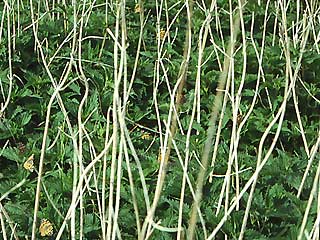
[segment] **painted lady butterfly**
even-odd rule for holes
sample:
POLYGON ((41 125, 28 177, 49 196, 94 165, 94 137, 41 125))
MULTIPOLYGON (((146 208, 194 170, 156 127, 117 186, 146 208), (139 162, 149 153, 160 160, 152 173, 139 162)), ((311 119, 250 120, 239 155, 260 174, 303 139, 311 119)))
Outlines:
POLYGON ((52 236, 53 234, 53 227, 52 223, 48 220, 46 219, 42 219, 41 222, 39 229, 40 234, 42 237, 47 236, 52 236))
POLYGON ((34 154, 32 154, 25 162, 23 165, 24 168, 29 171, 32 172, 34 171, 34 161, 33 163, 34 158, 34 154))

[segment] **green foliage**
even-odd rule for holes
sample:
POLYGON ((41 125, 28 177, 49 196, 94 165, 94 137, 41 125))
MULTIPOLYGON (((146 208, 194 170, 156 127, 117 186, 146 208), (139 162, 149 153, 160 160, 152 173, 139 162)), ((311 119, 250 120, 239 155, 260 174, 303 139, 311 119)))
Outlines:
MULTIPOLYGON (((42 44, 46 61, 50 63, 51 78, 41 60, 39 50, 35 50, 35 40, 32 28, 29 4, 25 2, 19 16, 21 27, 19 34, 15 36, 15 46, 12 50, 12 66, 9 65, 7 30, 3 30, 0 48, 0 79, 2 95, 7 96, 10 83, 8 77, 11 68, 14 75, 9 105, 0 119, 0 197, 25 179, 24 184, 20 188, 9 193, 1 202, 11 219, 16 225, 16 234, 20 238, 31 235, 35 194, 38 172, 30 172, 23 168, 23 164, 31 155, 35 155, 34 166, 38 169, 45 121, 50 98, 55 90, 52 81, 59 83, 71 56, 77 62, 80 57, 71 55, 71 41, 69 35, 74 27, 73 6, 58 3, 48 13, 45 5, 39 5, 37 32, 42 44)), ((157 23, 157 6, 154 1, 145 1, 144 7, 147 20, 143 30, 141 51, 128 102, 124 110, 131 139, 139 157, 149 193, 149 198, 153 200, 159 170, 160 128, 164 129, 170 107, 172 90, 179 75, 184 50, 187 15, 183 2, 169 0, 163 8, 169 9, 167 13, 163 11, 157 23), (163 55, 157 56, 158 43, 157 25, 168 32, 166 40, 160 44, 163 55), (163 65, 158 75, 156 65, 160 58, 163 65), (157 120, 156 106, 162 121, 157 120), (172 24, 168 30, 167 18, 172 24), (150 138, 141 138, 146 133, 150 138)), ((270 158, 260 174, 254 195, 244 239, 293 239, 297 237, 312 186, 317 164, 312 165, 300 198, 296 197, 308 161, 301 135, 301 130, 296 117, 295 103, 291 95, 288 102, 279 140, 270 158)), ((82 109, 81 120, 83 124, 83 168, 104 148, 108 110, 113 107, 115 80, 113 40, 107 30, 115 31, 116 9, 110 8, 105 16, 105 1, 96 1, 95 6, 84 17, 83 37, 81 53, 83 71, 88 80, 88 96, 82 109)), ((50 125, 47 138, 42 183, 47 192, 42 189, 38 218, 49 218, 55 228, 55 235, 62 223, 71 203, 75 161, 78 161, 75 150, 79 143, 71 141, 71 132, 78 137, 78 116, 79 106, 86 92, 86 86, 80 77, 79 66, 75 63, 63 89, 59 93, 71 127, 67 123, 61 104, 56 97, 50 110, 50 125)), ((241 131, 237 157, 239 169, 239 186, 244 187, 256 168, 258 145, 266 128, 279 109, 284 99, 286 64, 279 36, 274 34, 273 25, 277 12, 272 4, 264 42, 262 67, 264 72, 258 90, 258 96, 253 111, 241 131)), ((182 181, 184 177, 179 157, 184 161, 187 141, 186 134, 190 123, 195 91, 199 53, 198 48, 199 34, 208 13, 199 7, 202 3, 193 7, 191 50, 183 103, 179 111, 179 130, 174 139, 181 156, 172 151, 169 161, 165 182, 155 215, 155 221, 169 228, 177 228, 182 181)), ((189 150, 192 156, 188 166, 188 175, 191 184, 195 187, 199 166, 198 160, 201 156, 220 74, 220 66, 225 56, 208 41, 202 53, 204 61, 200 74, 201 120, 193 124, 189 150)), ((310 41, 302 58, 301 69, 295 88, 302 124, 309 148, 316 142, 316 134, 319 130, 319 101, 314 100, 320 98, 320 58, 315 45, 310 41)), ((261 52, 262 34, 265 12, 265 2, 260 6, 254 1, 249 1, 244 8, 244 25, 246 29, 247 47, 246 74, 239 108, 243 116, 248 112, 254 96, 259 68, 255 47, 261 52), (249 42, 252 13, 256 17, 253 29, 254 40, 249 42)), ((107 200, 109 186, 103 186, 103 159, 94 168, 94 175, 84 181, 89 191, 83 194, 83 232, 85 239, 101 239, 101 203, 97 199, 105 187, 107 200)), ((122 239, 136 239, 137 231, 129 171, 123 155, 120 194, 120 207, 118 221, 122 239)), ((212 232, 224 215, 223 208, 216 214, 221 189, 224 185, 222 177, 214 177, 210 183, 208 172, 200 205, 207 233, 212 232)), ((125 15, 127 44, 125 55, 127 59, 128 83, 132 77, 140 31, 140 15, 134 12, 134 1, 127 1, 125 15)), ((226 174, 233 121, 233 107, 228 101, 222 121, 222 130, 215 165, 211 169, 217 176, 226 174)), ((211 41, 224 50, 230 37, 229 1, 219 0, 217 13, 221 24, 217 33, 216 26, 210 26, 211 41)), ((238 238, 248 199, 247 192, 239 203, 239 209, 233 212, 215 239, 223 239, 225 234, 231 239, 238 238)), ((132 150, 127 146, 129 155, 130 168, 134 183, 134 192, 138 207, 140 224, 144 221, 147 210, 139 169, 134 159, 132 150)), ((188 185, 185 190, 182 214, 182 227, 187 228, 193 201, 192 194, 188 185)), ((244 65, 241 50, 234 54, 234 89, 239 89, 244 65)), ((175 239, 177 234, 155 229, 150 239, 175 239)), ((274 125, 265 141, 263 156, 271 145, 278 125, 274 125)), ((296 65, 300 52, 292 43, 290 51, 292 55, 292 68, 296 65)), ((311 230, 317 211, 313 205, 307 224, 307 230, 311 230)), ((106 178, 109 185, 111 171, 111 158, 108 154, 106 158, 106 178)), ((295 21, 296 9, 291 6, 288 10, 288 23, 295 21)), ((197 221, 196 239, 204 239, 201 222, 197 221)), ((235 196, 235 178, 232 174, 229 201, 235 196)), ((121 82, 119 98, 123 101, 126 87, 121 82)), ((87 1, 78 1, 77 10, 80 14, 83 6, 87 1)), ((71 235, 69 223, 63 239, 71 235)), ((4 3, 0 3, 0 14, 4 14, 4 3)), ((240 47, 242 43, 239 37, 236 47, 240 47)), ((235 8, 239 1, 231 1, 235 8)), ((80 211, 77 207, 76 216, 80 217, 80 211)), ((81 19, 77 19, 77 32, 81 19)), ((76 233, 81 230, 77 222, 76 233)), ((111 124, 110 137, 114 131, 111 124)), ((19 23, 15 17, 15 26, 19 23)), ((318 155, 315 162, 320 160, 318 155)))

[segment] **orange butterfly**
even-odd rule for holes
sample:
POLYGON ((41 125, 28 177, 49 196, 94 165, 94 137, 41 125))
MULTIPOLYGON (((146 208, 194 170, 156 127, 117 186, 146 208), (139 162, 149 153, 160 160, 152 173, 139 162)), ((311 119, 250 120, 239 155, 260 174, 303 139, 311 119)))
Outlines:
POLYGON ((47 236, 52 236, 53 234, 53 227, 52 223, 48 220, 46 219, 42 219, 41 222, 39 229, 40 234, 42 237, 47 236))
POLYGON ((31 172, 35 171, 34 170, 34 161, 33 163, 34 158, 34 154, 33 154, 24 162, 23 167, 27 170, 31 172))

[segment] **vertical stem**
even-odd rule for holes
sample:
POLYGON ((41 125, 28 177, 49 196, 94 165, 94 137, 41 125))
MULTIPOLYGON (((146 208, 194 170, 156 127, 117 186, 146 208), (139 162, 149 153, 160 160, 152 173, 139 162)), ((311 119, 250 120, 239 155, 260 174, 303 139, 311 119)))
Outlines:
POLYGON ((212 110, 211 115, 209 122, 209 126, 207 132, 207 137, 203 151, 202 155, 201 164, 203 167, 200 168, 196 184, 196 195, 193 204, 191 212, 191 216, 189 220, 188 234, 188 239, 194 239, 194 235, 196 226, 197 216, 197 210, 200 206, 200 204, 202 197, 202 191, 204 183, 205 176, 207 169, 214 135, 216 127, 215 124, 222 104, 223 96, 223 91, 227 79, 230 66, 230 60, 233 56, 231 54, 233 51, 234 45, 238 34, 240 30, 240 19, 239 14, 235 14, 233 22, 234 22, 233 27, 231 30, 233 33, 233 38, 230 39, 229 44, 227 50, 227 55, 224 59, 223 70, 220 74, 218 85, 219 90, 216 95, 212 110))
POLYGON ((193 0, 189 0, 187 3, 188 19, 185 41, 183 59, 178 77, 178 86, 173 113, 172 121, 167 123, 170 128, 167 146, 164 156, 161 160, 158 178, 155 194, 151 208, 148 212, 144 222, 142 226, 141 233, 139 240, 143 240, 145 237, 148 225, 153 221, 153 218, 161 193, 166 175, 167 166, 170 155, 172 144, 172 140, 175 136, 177 125, 177 118, 178 118, 177 114, 179 110, 182 103, 183 93, 183 89, 184 89, 187 76, 187 72, 191 50, 191 28, 192 24, 191 20, 192 18, 193 0))

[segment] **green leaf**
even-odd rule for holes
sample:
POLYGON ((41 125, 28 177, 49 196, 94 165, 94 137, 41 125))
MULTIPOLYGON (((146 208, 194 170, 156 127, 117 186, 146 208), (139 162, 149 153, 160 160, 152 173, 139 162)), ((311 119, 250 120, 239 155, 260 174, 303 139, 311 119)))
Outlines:
POLYGON ((7 147, 4 149, 0 150, 0 156, 4 157, 9 160, 17 162, 21 162, 21 156, 19 156, 16 149, 11 147, 7 147))
POLYGON ((30 121, 32 116, 30 113, 24 113, 22 114, 21 125, 23 126, 27 125, 30 121))

